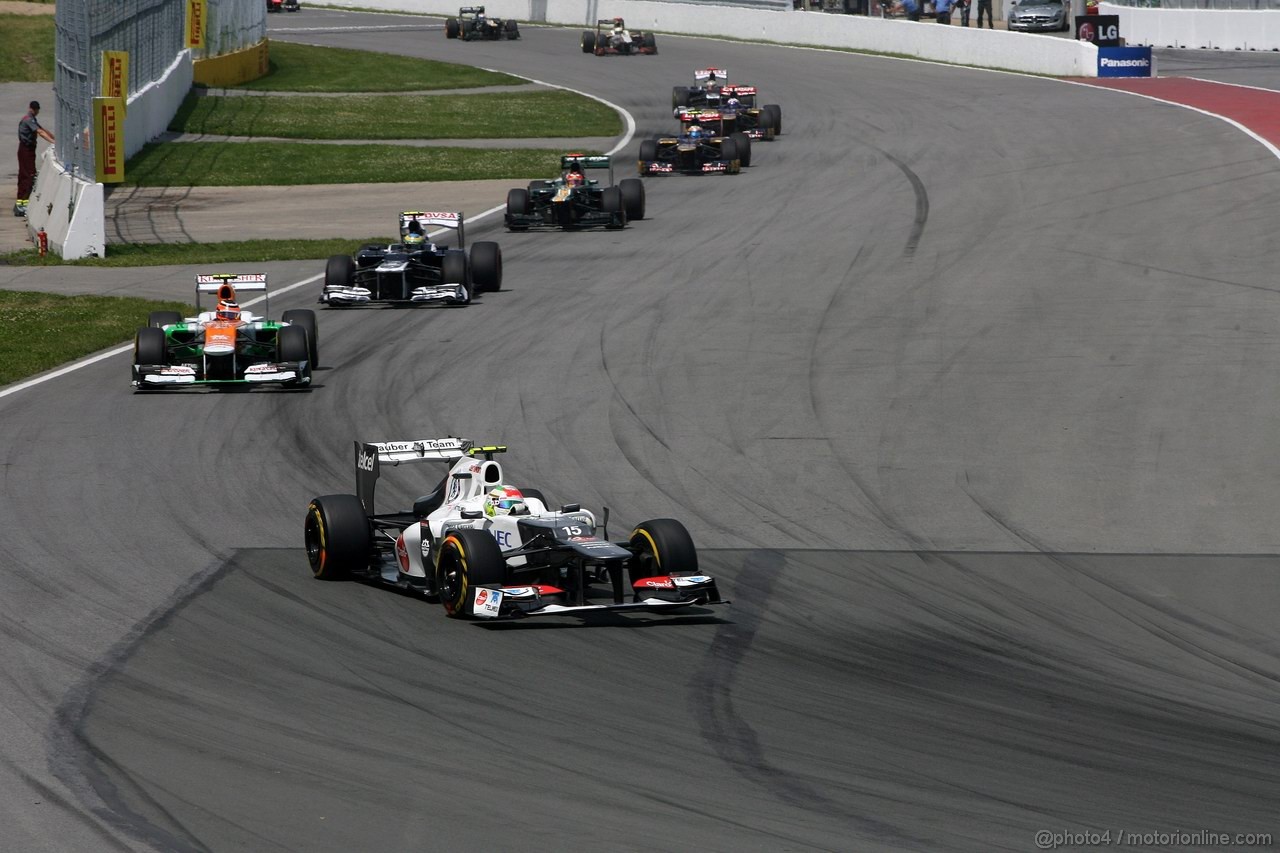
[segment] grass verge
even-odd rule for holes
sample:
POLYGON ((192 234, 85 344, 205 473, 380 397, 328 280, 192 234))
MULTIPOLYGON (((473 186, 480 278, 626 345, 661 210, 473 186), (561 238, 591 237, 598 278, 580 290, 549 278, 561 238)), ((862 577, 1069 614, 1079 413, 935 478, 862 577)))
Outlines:
POLYGON ((299 143, 248 142, 244 143, 183 143, 149 144, 127 163, 125 173, 129 186, 251 186, 444 181, 466 179, 522 179, 556 175, 562 150, 532 149, 486 149, 442 147, 417 148, 374 144, 326 145, 299 143))
POLYGON ((391 95, 262 97, 188 96, 168 127, 172 131, 200 134, 330 140, 341 139, 449 139, 615 136, 623 131, 617 112, 598 102, 563 90, 520 93, 470 94, 464 97, 391 95))
POLYGON ((0 254, 0 265, 42 266, 136 267, 170 265, 209 265, 290 260, 306 260, 325 259, 336 254, 352 254, 364 243, 393 243, 394 237, 384 235, 357 240, 342 238, 280 241, 276 240, 257 240, 210 243, 180 243, 156 244, 111 243, 106 258, 89 258, 77 260, 63 260, 54 254, 41 258, 35 248, 0 254))
POLYGON ((44 82, 52 80, 54 76, 54 15, 24 15, 0 14, 0 82, 44 82))
POLYGON ((427 90, 525 84, 526 80, 502 73, 451 63, 349 49, 312 46, 272 40, 269 47, 270 67, 267 75, 236 87, 254 91, 323 92, 401 92, 407 90, 427 90))
POLYGON ((38 292, 0 291, 0 385, 8 384, 131 339, 138 327, 146 324, 148 312, 154 310, 178 310, 189 316, 193 307, 177 302, 160 302, 130 297, 68 296, 38 292))

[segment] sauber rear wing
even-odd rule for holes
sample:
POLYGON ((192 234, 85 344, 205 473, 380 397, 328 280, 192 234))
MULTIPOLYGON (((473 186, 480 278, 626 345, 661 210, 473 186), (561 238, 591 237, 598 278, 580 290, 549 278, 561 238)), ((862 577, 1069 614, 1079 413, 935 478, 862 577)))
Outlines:
POLYGON ((609 182, 611 186, 614 182, 614 177, 612 159, 607 155, 587 155, 579 153, 569 153, 561 156, 561 171, 567 170, 573 162, 577 162, 583 170, 594 169, 607 169, 609 173, 609 182))
POLYGON ((451 462, 466 456, 482 455, 487 459, 492 459, 493 454, 507 451, 504 445, 475 445, 471 440, 455 437, 383 442, 354 442, 356 477, 356 492, 368 515, 373 515, 375 487, 383 464, 395 466, 407 463, 430 462, 451 462))
POLYGON ((424 228, 424 232, 432 226, 453 229, 458 232, 458 248, 465 248, 464 217, 462 212, 403 211, 400 215, 399 232, 402 239, 406 233, 409 223, 415 221, 419 222, 424 228))
POLYGON ((229 285, 236 294, 247 292, 263 292, 265 301, 263 316, 269 316, 269 303, 267 283, 267 274, 236 274, 221 273, 217 274, 199 274, 195 275, 196 287, 196 301, 197 313, 200 309, 200 294, 211 293, 218 294, 222 299, 222 289, 229 285))

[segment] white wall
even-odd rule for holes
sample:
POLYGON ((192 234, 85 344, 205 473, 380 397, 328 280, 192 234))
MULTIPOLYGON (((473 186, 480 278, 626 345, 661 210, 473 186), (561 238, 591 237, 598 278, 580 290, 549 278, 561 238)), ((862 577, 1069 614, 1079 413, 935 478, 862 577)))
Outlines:
MULTIPOLYGON (((932 60, 1063 76, 1096 76, 1096 47, 1070 39, 1002 31, 920 24, 898 19, 730 7, 717 9, 708 6, 640 0, 601 0, 585 3, 580 0, 485 0, 486 11, 493 16, 571 26, 593 26, 596 18, 624 17, 629 27, 671 33, 868 50, 907 55, 932 60)), ((362 8, 456 16, 458 0, 358 0, 362 8)), ((304 0, 304 6, 348 6, 352 0, 304 0)))
POLYGON ((1280 11, 1237 10, 1163 9, 1134 8, 1105 2, 1100 4, 1100 13, 1120 15, 1120 34, 1131 45, 1144 45, 1156 47, 1205 48, 1231 50, 1280 50, 1280 11))

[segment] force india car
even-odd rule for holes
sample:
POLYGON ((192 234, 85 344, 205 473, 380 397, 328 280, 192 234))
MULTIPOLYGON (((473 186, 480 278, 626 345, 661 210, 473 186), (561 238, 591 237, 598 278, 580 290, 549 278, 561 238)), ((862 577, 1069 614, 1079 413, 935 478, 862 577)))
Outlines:
POLYGON ((673 86, 672 100, 673 114, 677 116, 690 109, 707 109, 719 111, 723 117, 726 133, 741 131, 753 139, 772 140, 781 133, 781 107, 775 103, 757 107, 757 89, 753 86, 729 85, 727 69, 708 68, 695 71, 695 85, 691 87, 673 86))
POLYGON ((197 317, 183 318, 178 312, 158 311, 150 313, 147 327, 136 331, 131 383, 136 390, 160 389, 200 385, 241 386, 276 384, 290 387, 309 386, 312 369, 318 366, 316 314, 308 309, 285 310, 277 323, 239 308, 238 296, 247 292, 259 292, 267 296, 267 274, 201 274, 196 276, 197 317), (216 294, 218 307, 235 310, 200 311, 201 295, 216 294))
POLYGON ((520 38, 517 21, 513 19, 490 18, 485 16, 485 6, 460 7, 457 18, 448 18, 445 23, 445 34, 448 39, 460 39, 464 41, 481 40, 516 40, 520 38))
POLYGON ((697 605, 723 604, 714 578, 699 573, 697 552, 685 526, 673 519, 655 519, 638 524, 626 540, 612 543, 607 536, 608 509, 600 526, 594 514, 576 504, 552 506, 537 489, 521 489, 523 496, 509 509, 496 511, 487 493, 506 483, 501 466, 493 458, 504 446, 477 446, 465 439, 453 438, 355 444, 356 493, 314 497, 306 511, 304 535, 308 559, 314 576, 322 580, 361 579, 438 599, 449 616, 500 619, 562 614, 581 616, 617 610, 665 611, 697 605), (374 492, 383 467, 425 462, 449 463, 449 470, 431 493, 417 499, 409 511, 375 513, 374 492))
POLYGON ((523 231, 532 228, 580 228, 600 226, 610 229, 624 228, 629 220, 639 220, 645 217, 645 193, 643 182, 635 178, 625 179, 614 186, 612 160, 608 155, 587 155, 572 153, 561 157, 562 177, 549 181, 533 181, 526 188, 514 188, 508 192, 505 225, 512 231, 523 231), (609 169, 609 185, 603 187, 599 181, 585 178, 585 170, 609 169))
POLYGON ((751 141, 743 132, 728 134, 724 133, 721 113, 709 110, 694 110, 680 113, 681 130, 678 136, 644 140, 640 145, 638 171, 643 177, 676 173, 689 174, 719 173, 738 174, 742 168, 751 165, 751 141))
POLYGON ((367 244, 359 249, 354 257, 343 255, 331 256, 326 265, 324 285, 318 301, 331 307, 384 303, 404 305, 438 304, 443 305, 468 305, 474 294, 500 290, 502 285, 502 255, 496 242, 476 242, 467 260, 464 217, 461 212, 404 211, 399 218, 400 242, 387 245, 367 244), (433 226, 456 230, 459 248, 451 249, 430 241, 426 230, 433 226))
POLYGON ((592 53, 597 56, 610 55, 657 54, 655 34, 627 30, 623 18, 598 19, 595 31, 583 30, 581 40, 582 53, 592 53))

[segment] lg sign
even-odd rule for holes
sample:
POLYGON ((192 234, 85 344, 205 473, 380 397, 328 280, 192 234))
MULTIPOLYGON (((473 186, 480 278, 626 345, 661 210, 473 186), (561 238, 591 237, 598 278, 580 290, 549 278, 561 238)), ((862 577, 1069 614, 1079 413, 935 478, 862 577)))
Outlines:
POLYGON ((1086 15, 1075 18, 1077 36, 1079 40, 1090 42, 1100 47, 1112 47, 1121 45, 1119 22, 1119 16, 1113 15, 1086 15))

